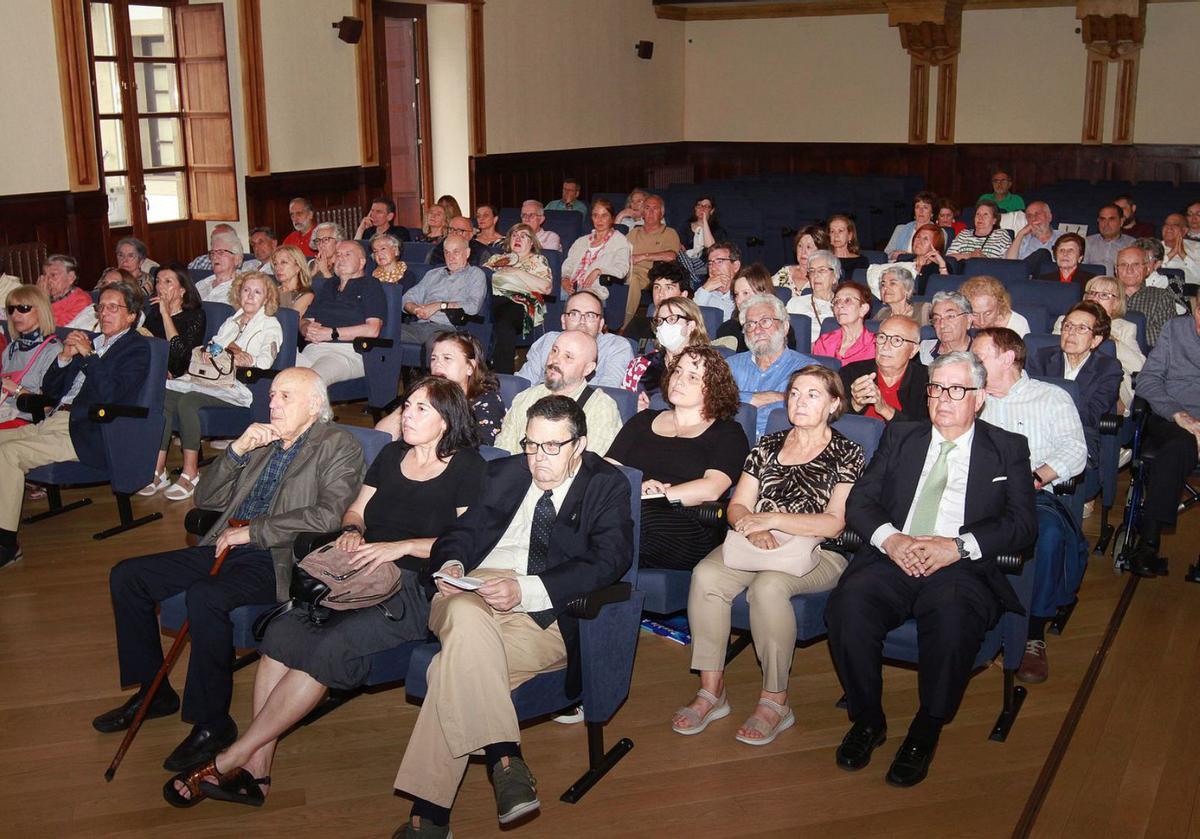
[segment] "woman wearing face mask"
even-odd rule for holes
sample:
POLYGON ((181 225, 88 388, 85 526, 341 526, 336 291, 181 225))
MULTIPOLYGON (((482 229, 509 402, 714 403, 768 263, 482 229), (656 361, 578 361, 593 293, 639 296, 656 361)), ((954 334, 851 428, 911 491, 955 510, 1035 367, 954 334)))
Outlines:
POLYGON ((681 349, 662 379, 662 389, 671 409, 642 411, 624 425, 607 451, 608 460, 642 470, 642 510, 639 562, 640 566, 689 570, 724 540, 726 530, 701 523, 695 515, 695 506, 721 498, 739 476, 750 448, 744 432, 734 418, 739 404, 738 388, 724 359, 712 347, 694 346, 681 349))
MULTIPOLYGON (((733 338, 736 342, 736 352, 744 352, 748 350, 745 340, 741 309, 744 303, 752 297, 762 294, 774 294, 774 287, 772 280, 765 267, 759 262, 741 268, 735 275, 731 288, 735 309, 735 314, 720 326, 717 333, 716 339, 733 338)), ((787 336, 787 346, 791 349, 795 349, 795 337, 789 329, 787 336)))
POLYGON ((663 301, 651 319, 657 345, 656 349, 647 354, 633 359, 628 366, 623 383, 623 388, 633 391, 642 391, 643 397, 639 401, 639 409, 648 405, 648 396, 658 393, 664 373, 686 347, 707 346, 710 341, 699 307, 690 299, 683 297, 673 297, 663 301))

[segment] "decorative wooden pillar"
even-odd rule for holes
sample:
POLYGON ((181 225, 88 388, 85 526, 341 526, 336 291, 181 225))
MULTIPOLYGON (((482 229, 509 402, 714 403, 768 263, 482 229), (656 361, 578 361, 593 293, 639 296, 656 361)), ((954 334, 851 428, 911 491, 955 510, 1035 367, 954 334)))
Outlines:
POLYGON ((929 91, 931 70, 937 68, 936 111, 934 126, 934 143, 949 144, 954 142, 957 71, 957 62, 961 44, 961 20, 963 0, 887 0, 890 26, 898 27, 902 46, 910 56, 910 91, 908 143, 923 144, 928 142, 929 91))
POLYGON ((91 79, 87 46, 87 20, 82 2, 70 0, 53 0, 51 7, 53 13, 60 71, 59 75, 70 190, 74 192, 89 192, 101 189, 101 179, 91 93, 91 79))
POLYGON ((238 25, 242 72, 244 127, 246 138, 246 176, 261 176, 270 174, 270 159, 267 126, 266 101, 262 45, 260 0, 238 0, 238 25))
POLYGON ((1076 0, 1076 18, 1082 21, 1081 34, 1087 53, 1087 63, 1082 140, 1083 144, 1101 144, 1104 140, 1105 102, 1109 63, 1116 62, 1118 66, 1112 144, 1129 144, 1133 143, 1139 61, 1145 33, 1146 0, 1076 0))
POLYGON ((354 13, 363 23, 362 35, 356 46, 356 84, 359 109, 359 129, 361 165, 367 167, 380 166, 378 104, 375 57, 374 16, 374 0, 355 0, 354 13))
POLYGON ((485 0, 469 0, 468 13, 468 27, 469 59, 472 148, 474 156, 482 156, 487 154, 486 108, 486 90, 484 60, 484 31, 483 8, 485 0))

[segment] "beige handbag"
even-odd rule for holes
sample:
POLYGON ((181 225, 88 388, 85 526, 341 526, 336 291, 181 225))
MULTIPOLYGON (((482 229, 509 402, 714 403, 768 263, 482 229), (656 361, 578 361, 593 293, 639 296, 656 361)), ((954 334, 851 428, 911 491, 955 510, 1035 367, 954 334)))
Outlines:
POLYGON ((191 359, 188 368, 188 375, 194 379, 218 386, 232 386, 236 381, 236 371, 235 364, 232 354, 224 350, 216 355, 206 359, 206 347, 197 347, 192 350, 191 359))
POLYGON ((730 531, 726 536, 722 551, 724 564, 731 569, 743 571, 779 571, 799 577, 811 572, 821 560, 816 551, 823 541, 822 537, 793 535, 776 530, 770 530, 779 546, 769 550, 761 549, 749 541, 747 537, 736 531, 730 531))

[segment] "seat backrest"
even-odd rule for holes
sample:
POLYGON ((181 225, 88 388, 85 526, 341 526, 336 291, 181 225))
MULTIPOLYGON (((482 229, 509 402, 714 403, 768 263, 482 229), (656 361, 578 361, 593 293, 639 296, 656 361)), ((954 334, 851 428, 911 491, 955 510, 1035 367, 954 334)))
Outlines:
POLYGON ((614 387, 592 385, 598 390, 608 395, 615 401, 623 423, 628 422, 637 412, 637 392, 614 387))
POLYGON ((569 250, 572 245, 582 234, 584 226, 584 218, 581 214, 573 210, 545 210, 544 228, 559 234, 564 253, 569 250))
POLYGON ((338 427, 350 432, 359 442, 362 447, 365 460, 368 466, 372 463, 385 446, 392 442, 391 435, 375 429, 339 423, 338 427))
POLYGON ((546 258, 550 268, 552 276, 552 288, 550 297, 557 300, 561 294, 561 286, 562 274, 561 270, 563 255, 560 251, 552 250, 542 250, 542 256, 546 258))
MULTIPOLYGON (((274 315, 280 324, 282 333, 282 344, 270 369, 274 371, 281 371, 295 366, 297 351, 299 316, 296 310, 281 306, 274 315)), ((248 385, 252 395, 251 413, 253 422, 270 422, 270 388, 272 379, 261 378, 248 385)))
POLYGON ((618 331, 624 324, 626 302, 629 294, 629 287, 624 284, 614 284, 608 287, 609 294, 604 306, 605 323, 610 331, 618 331))
POLYGON ((929 277, 923 293, 926 297, 931 299, 937 293, 943 291, 957 291, 966 278, 955 275, 935 275, 929 277))
POLYGON ((632 559, 628 571, 623 575, 622 580, 629 582, 636 588, 638 580, 640 545, 641 494, 642 476, 642 471, 621 464, 618 468, 625 474, 630 486, 630 494, 632 525, 632 559))
POLYGON ((1044 306, 1051 318, 1051 323, 1046 326, 1051 326, 1054 319, 1064 314, 1069 308, 1082 299, 1083 285, 1076 283, 1053 283, 1035 280, 1005 283, 1012 299, 1012 308, 1025 314, 1025 306, 1031 303, 1044 306))
POLYGON ((500 459, 511 456, 511 453, 503 449, 488 445, 483 445, 479 447, 479 454, 487 461, 491 461, 500 459))
POLYGON ((413 242, 404 243, 401 256, 401 259, 411 268, 414 263, 425 263, 430 253, 435 247, 435 243, 425 242, 413 242))
POLYGON ((811 320, 808 315, 789 313, 790 328, 795 340, 795 350, 806 354, 811 351, 811 320))
POLYGON ((439 266, 434 266, 421 262, 406 261, 406 269, 405 274, 401 282, 402 287, 407 290, 418 284, 428 272, 439 266))
POLYGON ((868 261, 869 264, 886 264, 888 260, 885 252, 872 250, 860 250, 860 256, 865 257, 868 261))
POLYGON ((152 442, 152 438, 160 438, 164 422, 163 409, 169 349, 166 340, 149 337, 150 359, 147 375, 132 404, 149 409, 146 418, 120 417, 112 421, 111 432, 104 435, 104 445, 112 489, 118 493, 132 493, 149 481, 148 476, 153 476, 157 458, 157 444, 152 442))
POLYGON ((773 287, 773 292, 778 299, 786 305, 793 295, 790 289, 785 287, 773 287))
POLYGON ((826 367, 834 371, 841 371, 842 363, 839 359, 830 356, 814 355, 812 357, 816 363, 826 367))
POLYGON ((511 374, 496 374, 500 387, 500 395, 506 411, 511 408, 513 401, 518 394, 527 388, 531 387, 531 383, 523 377, 511 374))
POLYGON ((1070 395, 1079 415, 1082 419, 1086 406, 1083 402, 1083 397, 1077 382, 1063 378, 1037 375, 1029 378, 1057 386, 1063 389, 1070 395))
POLYGON ((224 303, 203 301, 202 306, 205 314, 206 322, 204 339, 205 345, 209 342, 219 329, 234 313, 233 307, 224 303))
MULTIPOLYGON (((855 414, 848 413, 833 423, 833 427, 846 437, 862 446, 866 462, 870 461, 876 451, 886 425, 882 420, 855 414)), ((768 434, 790 429, 791 425, 785 407, 773 408, 769 414, 764 434, 768 434)))
POLYGON ((735 415, 735 419, 741 426, 746 436, 749 445, 752 449, 757 444, 757 432, 758 408, 752 404, 741 402, 735 415))
POLYGON ((1006 286, 1011 283, 1025 281, 1030 277, 1028 264, 1024 260, 989 258, 972 258, 965 261, 963 272, 963 280, 977 276, 992 276, 1002 281, 1006 286))
POLYGON ((1144 354, 1149 354, 1150 350, 1148 342, 1147 327, 1144 313, 1127 309, 1124 319, 1135 325, 1137 343, 1144 354))
POLYGON ((1031 333, 1044 333, 1049 332, 1052 326, 1053 320, 1045 305, 1038 303, 1027 302, 1018 307, 1012 307, 1025 318, 1029 325, 1031 333))
POLYGON ((1029 359, 1033 359, 1042 349, 1049 347, 1053 347, 1057 348, 1060 344, 1059 336, 1051 334, 1047 334, 1031 332, 1024 337, 1024 341, 1026 348, 1026 366, 1029 367, 1029 359))
POLYGON ((1105 265, 1092 263, 1080 263, 1079 269, 1097 276, 1111 275, 1105 265))

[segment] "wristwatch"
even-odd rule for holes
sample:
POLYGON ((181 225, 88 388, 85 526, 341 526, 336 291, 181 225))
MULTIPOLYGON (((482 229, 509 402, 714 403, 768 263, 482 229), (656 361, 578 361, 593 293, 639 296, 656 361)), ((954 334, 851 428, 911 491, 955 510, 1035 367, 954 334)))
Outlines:
POLYGON ((342 533, 354 532, 360 535, 364 535, 364 531, 362 527, 358 525, 354 524, 350 524, 344 526, 341 530, 342 533))
POLYGON ((953 541, 958 551, 960 561, 961 560, 965 560, 970 558, 970 552, 966 549, 964 541, 961 537, 954 537, 953 541))
POLYGON ((336 342, 340 341, 340 338, 338 328, 334 327, 331 330, 331 341, 336 342))

